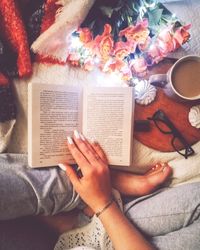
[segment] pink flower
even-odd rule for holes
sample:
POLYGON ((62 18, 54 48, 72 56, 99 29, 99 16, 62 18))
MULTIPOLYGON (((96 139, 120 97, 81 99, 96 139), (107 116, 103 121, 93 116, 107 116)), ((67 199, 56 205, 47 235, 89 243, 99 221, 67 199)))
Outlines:
POLYGON ((140 43, 138 46, 138 47, 140 51, 144 51, 147 50, 151 42, 151 38, 149 37, 147 37, 146 41, 144 43, 140 43))
POLYGON ((116 42, 114 52, 115 57, 119 60, 122 60, 131 53, 134 53, 136 48, 136 43, 125 42, 119 41, 120 42, 116 42))
POLYGON ((151 64, 160 62, 163 58, 163 56, 160 51, 157 45, 158 44, 152 44, 149 49, 148 51, 148 55, 151 59, 151 64))
POLYGON ((99 35, 95 38, 94 43, 94 49, 96 50, 97 56, 99 53, 99 57, 101 57, 104 62, 108 60, 112 53, 114 45, 114 43, 113 39, 111 35, 112 28, 111 27, 109 24, 106 24, 104 27, 104 31, 102 35, 99 35))
POLYGON ((103 66, 103 70, 104 72, 108 72, 112 73, 110 72, 120 71, 122 67, 126 66, 125 65, 125 62, 121 60, 118 60, 112 59, 108 61, 107 62, 105 65, 101 65, 103 66))
POLYGON ((144 44, 146 41, 149 35, 148 24, 148 20, 146 19, 142 20, 144 21, 139 22, 135 25, 136 26, 132 25, 121 31, 120 30, 119 37, 125 36, 129 42, 136 42, 138 44, 144 44))
POLYGON ((122 75, 122 79, 126 81, 129 81, 132 77, 132 72, 130 68, 129 69, 128 65, 124 65, 126 66, 122 67, 120 71, 122 75))
POLYGON ((91 42, 93 38, 93 36, 89 28, 80 28, 78 31, 80 39, 81 42, 85 44, 91 42))
POLYGON ((188 31, 191 27, 190 23, 189 25, 183 26, 184 27, 180 27, 174 32, 174 36, 173 34, 175 41, 176 39, 176 48, 180 47, 180 46, 186 42, 187 42, 190 37, 190 35, 188 31))
POLYGON ((142 57, 138 58, 135 58, 135 59, 131 61, 131 69, 133 73, 140 75, 145 74, 147 69, 147 65, 145 59, 142 57))
POLYGON ((170 30, 168 28, 159 33, 158 38, 157 36, 156 44, 161 53, 163 57, 167 56, 167 54, 174 51, 176 47, 176 42, 170 30))
POLYGON ((166 57, 169 53, 174 51, 178 48, 189 39, 190 35, 188 31, 189 27, 190 29, 190 24, 186 26, 180 27, 174 31, 173 32, 173 27, 167 28, 160 32, 158 36, 156 41, 156 45, 160 51, 161 55, 164 57, 166 57))

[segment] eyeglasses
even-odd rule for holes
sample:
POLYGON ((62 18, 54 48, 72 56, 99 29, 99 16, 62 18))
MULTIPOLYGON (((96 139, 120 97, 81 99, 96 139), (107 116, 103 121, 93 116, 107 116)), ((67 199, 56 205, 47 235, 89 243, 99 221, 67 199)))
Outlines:
POLYGON ((174 125, 164 112, 161 110, 157 110, 153 115, 153 116, 146 119, 151 120, 152 120, 156 126, 161 132, 165 134, 169 134, 173 135, 173 137, 171 141, 171 144, 175 151, 186 158, 184 159, 188 159, 187 158, 195 153, 191 146, 186 140, 180 132, 174 125), (181 143, 181 146, 184 146, 185 151, 184 153, 179 150, 179 147, 181 143))

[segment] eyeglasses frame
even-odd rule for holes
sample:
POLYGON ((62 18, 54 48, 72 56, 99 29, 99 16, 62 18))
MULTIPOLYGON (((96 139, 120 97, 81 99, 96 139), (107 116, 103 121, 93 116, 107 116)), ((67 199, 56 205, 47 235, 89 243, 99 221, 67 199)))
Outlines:
POLYGON ((180 131, 176 128, 172 122, 168 117, 163 110, 159 109, 154 113, 152 117, 149 117, 146 119, 151 120, 152 120, 158 129, 164 134, 172 134, 173 136, 172 140, 171 141, 172 146, 176 152, 185 157, 185 159, 189 158, 187 157, 193 155, 195 152, 192 148, 191 146, 183 136, 180 131), (175 148, 174 142, 176 138, 184 145, 185 149, 185 154, 180 152, 176 147, 175 148), (171 131, 165 131, 160 128, 156 122, 157 121, 159 121, 165 124, 171 131))

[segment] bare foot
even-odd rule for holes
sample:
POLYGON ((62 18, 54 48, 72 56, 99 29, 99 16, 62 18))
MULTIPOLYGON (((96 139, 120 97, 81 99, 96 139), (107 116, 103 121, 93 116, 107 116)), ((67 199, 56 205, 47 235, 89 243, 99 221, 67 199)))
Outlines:
POLYGON ((168 179, 172 172, 172 170, 170 166, 166 163, 158 163, 149 171, 144 175, 136 175, 129 173, 116 171, 112 171, 111 175, 113 187, 117 189, 121 194, 136 196, 142 196, 150 193, 160 186, 162 184, 168 179))

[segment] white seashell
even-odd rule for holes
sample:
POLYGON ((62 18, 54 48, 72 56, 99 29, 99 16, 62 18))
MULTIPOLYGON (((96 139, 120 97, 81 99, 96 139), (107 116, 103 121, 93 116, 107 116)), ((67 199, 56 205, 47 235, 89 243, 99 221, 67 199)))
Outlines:
POLYGON ((189 118, 189 121, 192 126, 198 128, 199 130, 200 126, 200 105, 196 105, 198 106, 193 106, 190 110, 188 118, 189 118))
POLYGON ((155 87, 151 85, 148 81, 144 80, 140 81, 137 81, 137 82, 135 86, 135 99, 137 103, 143 105, 147 105, 149 104, 155 99, 156 95, 156 91, 157 91, 155 87))

